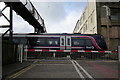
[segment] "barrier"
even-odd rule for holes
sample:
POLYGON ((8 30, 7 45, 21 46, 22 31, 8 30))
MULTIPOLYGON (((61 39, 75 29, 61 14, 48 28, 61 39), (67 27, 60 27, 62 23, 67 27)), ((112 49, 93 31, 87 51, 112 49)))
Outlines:
MULTIPOLYGON (((103 50, 99 51, 87 50, 55 50, 41 49, 24 49, 26 52, 31 53, 33 54, 28 54, 28 56, 32 55, 30 56, 34 55, 32 56, 36 55, 37 57, 35 58, 39 57, 40 59, 39 55, 43 54, 42 55, 48 55, 52 53, 54 55, 51 57, 55 57, 54 58, 59 56, 60 58, 63 54, 64 58, 66 54, 66 56, 69 55, 75 57, 81 58, 81 59, 85 58, 88 59, 86 58, 91 59, 95 59, 110 60, 118 60, 118 51, 103 51, 105 50, 101 51, 103 50)), ((45 58, 47 56, 43 57, 45 58)))
POLYGON ((98 51, 86 50, 53 50, 41 49, 25 49, 25 51, 32 52, 82 52, 83 53, 87 52, 90 53, 88 52, 92 53, 90 52, 95 53, 119 53, 116 51, 98 51))

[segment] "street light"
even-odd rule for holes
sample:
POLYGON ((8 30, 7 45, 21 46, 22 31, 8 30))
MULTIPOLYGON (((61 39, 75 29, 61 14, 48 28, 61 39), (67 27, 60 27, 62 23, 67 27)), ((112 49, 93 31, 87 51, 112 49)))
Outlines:
POLYGON ((110 8, 108 6, 104 5, 105 6, 101 6, 105 8, 106 13, 106 17, 107 21, 106 19, 107 25, 107 37, 108 49, 110 48, 110 37, 109 32, 110 34, 109 30, 110 32, 110 21, 109 16, 110 18, 110 8))

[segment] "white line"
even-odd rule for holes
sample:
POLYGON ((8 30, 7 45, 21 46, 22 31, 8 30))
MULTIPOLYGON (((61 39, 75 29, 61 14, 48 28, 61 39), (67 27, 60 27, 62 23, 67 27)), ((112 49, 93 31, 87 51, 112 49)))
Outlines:
POLYGON ((45 63, 41 64, 38 63, 34 65, 57 65, 55 66, 62 65, 66 65, 64 64, 43 64, 45 63))
POLYGON ((84 77, 75 64, 72 60, 70 60, 75 68, 81 79, 82 78, 84 80, 85 80, 84 77))
POLYGON ((77 63, 79 62, 76 62, 74 59, 74 61, 79 68, 83 70, 82 71, 91 79, 94 80, 92 76, 81 66, 77 63))

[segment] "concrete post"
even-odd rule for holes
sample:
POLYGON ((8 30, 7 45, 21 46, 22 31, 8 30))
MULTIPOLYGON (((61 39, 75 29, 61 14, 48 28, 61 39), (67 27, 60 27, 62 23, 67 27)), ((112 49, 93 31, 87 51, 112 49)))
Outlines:
POLYGON ((120 63, 120 46, 118 46, 118 57, 120 63))
POLYGON ((53 57, 55 58, 55 54, 57 53, 53 53, 53 57))
POLYGON ((24 51, 24 60, 27 61, 27 45, 23 48, 25 48, 24 51))
POLYGON ((119 69, 120 65, 120 46, 118 46, 118 60, 119 58, 118 65, 118 74, 119 76, 118 75, 119 80, 120 80, 120 67, 119 69))
POLYGON ((23 51, 23 45, 21 44, 19 45, 18 46, 18 55, 20 63, 22 63, 23 51))
POLYGON ((20 45, 18 45, 18 61, 20 61, 20 45))
POLYGON ((20 48, 20 63, 22 63, 23 59, 23 45, 21 43, 20 48))
POLYGON ((2 79, 2 39, 0 34, 0 80, 2 79))

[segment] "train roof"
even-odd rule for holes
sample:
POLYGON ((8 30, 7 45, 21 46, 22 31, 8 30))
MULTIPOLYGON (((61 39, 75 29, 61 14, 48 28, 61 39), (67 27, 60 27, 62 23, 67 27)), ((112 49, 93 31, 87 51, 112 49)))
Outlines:
MULTIPOLYGON (((74 33, 43 33, 39 34, 33 33, 16 33, 12 35, 15 35, 13 36, 22 37, 26 37, 28 34, 28 36, 32 36, 35 35, 33 36, 44 35, 62 35, 65 36, 63 35, 67 36, 66 35, 79 36, 93 36, 94 37, 101 36, 103 35, 95 34, 86 34, 74 33)), ((6 37, 8 36, 7 34, 6 37)))
POLYGON ((88 36, 97 35, 101 35, 99 34, 86 34, 74 33, 43 33, 39 34, 35 33, 26 33, 28 34, 24 33, 16 33, 13 35, 83 35, 88 36))

